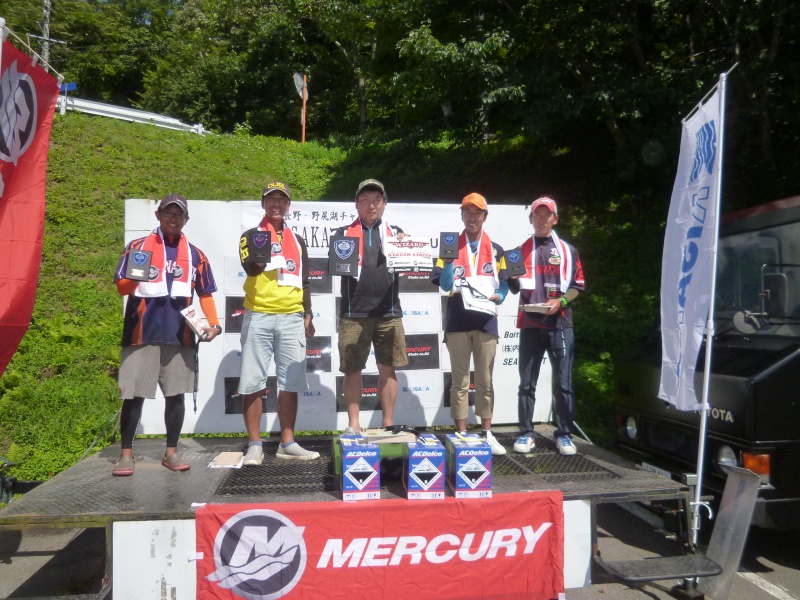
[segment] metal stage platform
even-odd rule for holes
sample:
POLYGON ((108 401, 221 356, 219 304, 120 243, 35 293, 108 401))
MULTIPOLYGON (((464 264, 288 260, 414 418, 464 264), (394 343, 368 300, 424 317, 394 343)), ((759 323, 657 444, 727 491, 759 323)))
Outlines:
MULTIPOLYGON (((209 463, 221 452, 242 450, 247 441, 243 438, 188 438, 180 440, 179 451, 193 466, 186 472, 171 472, 160 464, 164 449, 164 439, 137 439, 134 446, 136 461, 135 475, 128 477, 112 477, 111 469, 119 454, 119 445, 115 444, 87 458, 15 500, 0 511, 0 530, 22 530, 42 528, 106 528, 106 584, 110 586, 112 575, 112 527, 115 522, 194 519, 194 506, 199 503, 274 503, 322 501, 341 502, 340 484, 333 467, 333 436, 298 438, 304 447, 321 452, 321 458, 313 461, 293 461, 274 458, 278 442, 275 436, 264 442, 265 458, 263 465, 238 469, 208 468, 209 463)), ((516 432, 495 430, 497 439, 510 450, 506 456, 493 457, 493 494, 526 491, 561 490, 565 501, 580 500, 591 504, 667 500, 676 500, 688 507, 689 489, 685 485, 651 473, 599 447, 575 439, 578 455, 570 457, 561 456, 554 445, 551 428, 537 426, 537 431, 548 437, 538 437, 535 450, 527 456, 510 451, 516 432)), ((400 459, 383 462, 381 498, 405 498, 400 459)))
MULTIPOLYGON (((112 466, 119 454, 119 446, 115 444, 89 457, 24 495, 0 511, 0 528, 9 529, 56 526, 102 527, 114 521, 193 518, 193 503, 239 503, 341 501, 338 478, 334 475, 331 436, 298 438, 303 446, 320 452, 321 458, 313 461, 292 461, 274 458, 278 439, 264 441, 265 459, 262 465, 231 469, 214 469, 207 466, 219 452, 242 450, 246 442, 243 438, 190 438, 181 440, 179 450, 193 465, 190 470, 181 473, 169 471, 160 464, 164 446, 164 439, 139 439, 135 441, 136 470, 134 476, 117 478, 111 475, 112 466)), ((682 499, 689 493, 683 484, 647 472, 599 447, 575 439, 579 454, 572 457, 560 456, 551 438, 539 436, 534 451, 528 455, 515 454, 510 449, 506 456, 493 457, 493 493, 498 494, 520 491, 561 490, 565 500, 589 500, 595 503, 682 499)), ((404 498, 401 476, 390 463, 382 478, 381 498, 404 498)), ((495 435, 508 449, 513 445, 515 433, 508 432, 495 435)))

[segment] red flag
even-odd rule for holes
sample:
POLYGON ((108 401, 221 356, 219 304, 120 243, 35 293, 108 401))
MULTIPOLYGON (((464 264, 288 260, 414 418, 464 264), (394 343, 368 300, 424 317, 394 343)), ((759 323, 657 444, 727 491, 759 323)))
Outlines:
POLYGON ((29 56, 19 51, 7 39, 2 46, 2 62, 0 68, 0 374, 4 372, 28 327, 34 303, 41 256, 45 205, 46 164, 52 120, 59 88, 58 82, 29 56))

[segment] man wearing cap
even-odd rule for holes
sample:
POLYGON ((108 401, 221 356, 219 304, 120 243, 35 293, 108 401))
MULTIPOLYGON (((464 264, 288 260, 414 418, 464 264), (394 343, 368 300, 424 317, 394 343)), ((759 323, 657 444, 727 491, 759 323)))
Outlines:
POLYGON ((491 433, 494 395, 492 381, 492 374, 498 339, 498 324, 495 306, 474 308, 465 304, 464 295, 468 294, 473 298, 484 298, 496 305, 502 303, 508 291, 507 275, 502 247, 491 241, 482 228, 488 216, 488 206, 484 197, 474 192, 462 199, 461 214, 465 228, 458 239, 458 257, 454 259, 438 259, 432 275, 432 282, 450 293, 445 316, 444 339, 450 355, 452 379, 450 397, 450 411, 459 433, 466 433, 470 376, 470 359, 474 360, 475 413, 481 420, 482 432, 494 455, 505 455, 506 450, 491 433))
POLYGON ((211 341, 221 332, 213 296, 217 289, 207 257, 201 250, 189 243, 182 230, 189 218, 187 201, 180 194, 169 194, 161 200, 155 213, 160 225, 146 237, 134 240, 126 248, 117 265, 115 280, 119 294, 128 297, 125 307, 119 384, 120 394, 123 401, 120 420, 122 454, 111 472, 116 476, 133 475, 135 465, 132 444, 141 415, 145 398, 155 398, 157 385, 161 387, 165 400, 166 452, 161 464, 172 471, 186 471, 191 465, 178 454, 177 447, 185 415, 184 394, 195 391, 196 371, 196 338, 180 311, 191 305, 194 292, 198 295, 202 311, 209 324, 200 341, 211 341), (143 255, 142 251, 151 252, 149 280, 138 281, 127 278, 129 261, 143 255))
POLYGON ((309 460, 319 458, 319 453, 303 449, 294 439, 294 429, 298 407, 298 393, 308 389, 306 374, 306 339, 313 337, 315 330, 312 320, 308 254, 305 242, 286 225, 284 219, 291 202, 291 191, 285 183, 273 180, 263 189, 261 202, 265 215, 255 230, 269 233, 271 242, 270 263, 247 263, 248 240, 253 230, 246 231, 240 238, 240 259, 247 278, 244 284, 245 297, 244 304, 245 312, 241 333, 242 361, 238 392, 243 396, 243 416, 249 439, 248 449, 244 459, 244 465, 257 465, 263 462, 263 449, 260 426, 263 409, 262 397, 266 389, 269 366, 274 357, 276 368, 278 391, 277 406, 281 440, 275 456, 280 459, 309 460))
POLYGON ((383 249, 386 237, 404 237, 402 230, 387 223, 382 218, 386 207, 387 197, 383 184, 373 178, 360 182, 356 192, 356 206, 358 217, 350 226, 337 229, 334 233, 358 238, 360 255, 356 276, 342 276, 338 346, 341 370, 344 374, 344 393, 349 422, 344 434, 360 432, 359 416, 363 390, 361 376, 372 346, 374 348, 379 377, 378 392, 382 409, 382 422, 384 427, 392 426, 398 386, 395 367, 408 365, 397 274, 388 270, 383 249))
POLYGON ((516 321, 520 330, 519 349, 519 367, 520 380, 518 400, 519 436, 514 445, 515 452, 528 453, 535 447, 533 424, 536 385, 543 357, 546 351, 552 367, 554 408, 556 421, 555 435, 557 448, 562 455, 574 455, 577 451, 570 437, 574 429, 575 401, 572 382, 573 350, 574 341, 571 304, 585 287, 581 261, 575 248, 559 238, 554 229, 559 219, 556 201, 545 196, 532 202, 530 220, 534 229, 533 234, 521 247, 526 273, 518 278, 511 278, 508 285, 512 293, 520 293, 520 310, 516 321), (546 304, 545 312, 526 312, 522 307, 528 304, 546 304))

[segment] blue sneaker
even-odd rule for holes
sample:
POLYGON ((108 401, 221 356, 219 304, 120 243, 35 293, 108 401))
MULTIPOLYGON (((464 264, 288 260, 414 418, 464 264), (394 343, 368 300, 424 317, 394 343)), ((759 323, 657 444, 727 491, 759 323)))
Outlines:
POLYGON ((575 455, 577 452, 576 448, 570 438, 565 436, 556 438, 556 445, 561 455, 568 456, 575 455))
POLYGON ((535 447, 535 441, 533 437, 528 435, 524 436, 520 436, 516 441, 512 449, 516 452, 524 454, 530 453, 535 447))

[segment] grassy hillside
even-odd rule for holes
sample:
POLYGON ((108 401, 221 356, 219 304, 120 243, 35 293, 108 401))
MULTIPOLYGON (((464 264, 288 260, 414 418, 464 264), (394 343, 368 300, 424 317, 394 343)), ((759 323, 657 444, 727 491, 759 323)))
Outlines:
POLYGON ((566 151, 541 155, 526 148, 487 146, 471 150, 409 143, 376 144, 349 151, 281 139, 232 135, 200 136, 96 117, 68 113, 54 122, 49 160, 44 252, 37 301, 29 330, 0 383, 0 454, 20 464, 15 473, 22 479, 44 479, 73 464, 108 425, 100 446, 107 443, 119 405, 116 386, 121 330, 121 301, 113 286, 113 270, 123 246, 124 202, 125 198, 157 198, 174 191, 192 199, 256 199, 266 179, 276 178, 290 182, 296 198, 306 200, 351 198, 357 182, 368 176, 382 179, 394 200, 442 200, 455 203, 468 191, 482 190, 492 202, 525 203, 546 192, 564 201, 559 231, 579 248, 589 287, 576 310, 578 422, 594 436, 605 437, 612 427, 610 377, 612 356, 650 328, 655 312, 663 221, 669 196, 664 173, 656 174, 635 193, 609 169, 614 157, 589 169, 586 157, 571 157, 566 151))
POLYGON ((19 464, 18 477, 41 480, 73 464, 119 409, 116 384, 121 332, 121 301, 113 285, 113 271, 123 246, 125 198, 158 198, 174 190, 191 199, 238 199, 257 198, 266 179, 277 178, 292 182, 297 198, 320 198, 344 153, 311 143, 303 145, 286 140, 232 136, 200 136, 108 119, 69 114, 56 117, 52 133, 48 169, 47 204, 42 265, 36 304, 30 329, 0 382, 0 454, 19 464))

